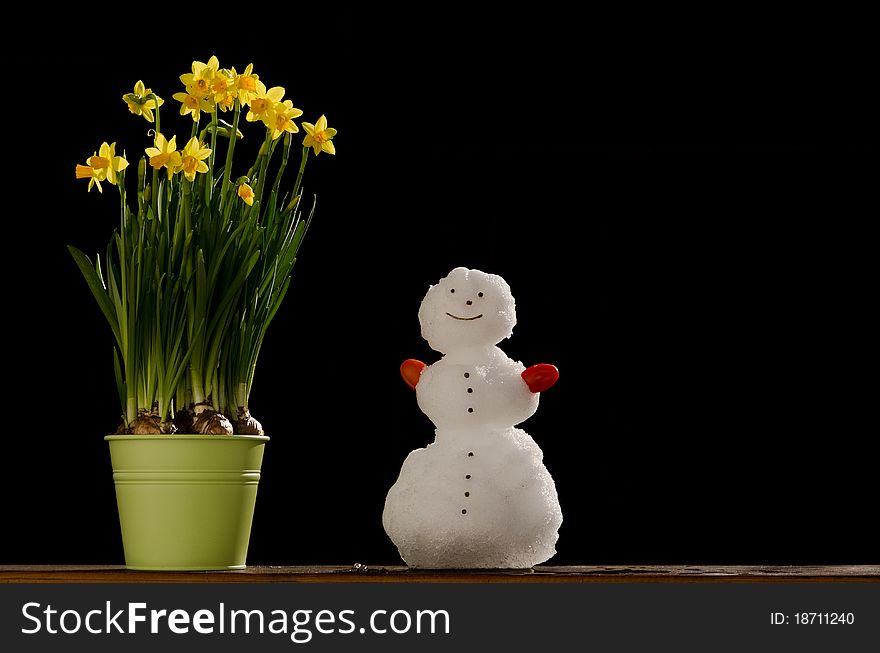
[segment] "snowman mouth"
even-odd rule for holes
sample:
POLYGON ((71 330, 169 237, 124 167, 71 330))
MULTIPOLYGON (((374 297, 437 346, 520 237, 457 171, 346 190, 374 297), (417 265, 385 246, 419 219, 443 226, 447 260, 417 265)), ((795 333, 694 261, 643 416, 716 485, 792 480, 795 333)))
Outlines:
POLYGON ((458 320, 469 321, 481 318, 484 314, 480 314, 476 316, 472 317, 462 317, 454 315, 448 312, 445 314, 453 318, 458 320))

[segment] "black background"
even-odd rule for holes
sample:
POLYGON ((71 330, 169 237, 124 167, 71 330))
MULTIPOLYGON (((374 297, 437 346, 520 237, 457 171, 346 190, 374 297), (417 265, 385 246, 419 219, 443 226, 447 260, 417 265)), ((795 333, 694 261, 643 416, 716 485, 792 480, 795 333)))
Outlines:
MULTIPOLYGON (((64 246, 102 252, 118 215, 114 191, 88 194, 72 172, 104 140, 117 141, 133 164, 149 143, 146 121, 129 115, 120 98, 140 78, 166 99, 162 131, 185 140, 191 122, 176 115, 177 76, 212 55, 240 70, 251 61, 267 85, 281 85, 311 123, 323 112, 338 130, 336 155, 310 161, 305 189, 318 194, 317 214, 293 274, 292 288, 265 342, 250 405, 272 439, 267 447, 249 554, 251 564, 399 564, 399 557, 380 525, 384 499, 408 451, 431 442, 432 427, 397 374, 402 359, 438 360, 420 336, 416 310, 428 287, 459 264, 502 275, 517 299, 518 325, 502 347, 515 360, 556 363, 562 377, 524 427, 542 447, 565 515, 553 564, 650 563, 877 563, 877 547, 868 534, 876 504, 876 335, 872 224, 876 219, 875 115, 864 17, 770 13, 766 10, 586 10, 579 18, 544 7, 502 14, 427 10, 423 15, 358 13, 330 5, 288 7, 278 15, 262 4, 241 14, 144 16, 114 24, 22 22, 22 45, 5 58, 18 84, 4 108, 4 380, 6 498, 0 563, 122 563, 122 552, 105 434, 115 430, 119 414, 111 363, 112 337, 64 246)), ((245 124, 245 138, 253 145, 258 128, 245 124)))

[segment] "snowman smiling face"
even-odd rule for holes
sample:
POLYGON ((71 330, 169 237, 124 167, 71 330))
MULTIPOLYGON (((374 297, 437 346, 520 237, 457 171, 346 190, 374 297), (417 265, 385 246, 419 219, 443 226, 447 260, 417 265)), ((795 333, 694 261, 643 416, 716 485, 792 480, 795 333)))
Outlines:
POLYGON ((419 309, 419 318, 422 329, 422 335, 433 349, 445 354, 457 350, 478 347, 492 347, 511 335, 516 320, 514 301, 508 285, 500 276, 460 267, 453 270, 436 284, 430 287, 419 309))
MULTIPOLYGON (((478 315, 471 317, 459 317, 448 312, 445 314, 451 318, 466 321, 468 321, 482 318, 483 314, 482 313, 478 315)), ((480 293, 481 298, 483 295, 483 293, 480 293)))

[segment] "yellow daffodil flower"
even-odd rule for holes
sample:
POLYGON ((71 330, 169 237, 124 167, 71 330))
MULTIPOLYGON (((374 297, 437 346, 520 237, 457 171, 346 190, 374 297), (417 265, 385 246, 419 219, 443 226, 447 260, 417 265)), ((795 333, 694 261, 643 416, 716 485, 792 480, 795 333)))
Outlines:
POLYGON ((237 96, 235 92, 227 92, 224 97, 219 97, 215 95, 215 99, 218 107, 225 112, 233 109, 235 105, 235 100, 237 96))
POLYGON ((163 167, 167 168, 168 179, 170 179, 174 173, 178 171, 182 165, 182 161, 180 153, 176 151, 176 136, 172 136, 170 140, 166 139, 163 134, 157 133, 155 137, 155 146, 144 149, 149 158, 149 163, 157 171, 163 167))
POLYGON ((149 122, 154 122, 153 110, 163 105, 165 100, 153 94, 152 89, 146 88, 142 80, 138 80, 135 85, 133 93, 128 93, 122 96, 132 114, 141 115, 149 122))
POLYGON ((274 106, 270 126, 273 132, 273 139, 276 139, 286 132, 295 133, 300 130, 293 121, 293 119, 302 115, 304 113, 300 109, 293 107, 291 100, 285 100, 274 106))
POLYGON ((211 85, 219 69, 219 62, 216 56, 212 56, 206 64, 198 61, 192 61, 192 73, 187 73, 180 76, 180 80, 186 87, 189 93, 199 98, 206 98, 211 92, 211 85))
POLYGON ((212 113, 214 109, 213 104, 204 98, 190 93, 177 92, 171 97, 181 102, 180 115, 192 114, 193 121, 198 121, 200 116, 201 111, 212 113))
POLYGON ((259 76, 253 73, 253 64, 251 63, 246 68, 243 73, 238 74, 233 66, 231 71, 234 81, 234 85, 237 91, 240 102, 242 106, 248 105, 253 97, 255 97, 259 80, 259 76))
POLYGON ((263 83, 257 80, 257 88, 255 94, 250 98, 249 111, 245 119, 250 122, 263 121, 268 127, 272 127, 273 108, 280 103, 284 95, 285 91, 284 87, 277 86, 267 90, 263 83))
POLYGON ((246 183, 242 183, 238 188, 238 195, 247 205, 252 206, 254 201, 254 192, 251 186, 246 183))
POLYGON ((208 165, 203 161, 211 155, 211 149, 204 147, 194 135, 191 139, 180 153, 181 159, 180 169, 189 181, 193 182, 197 173, 204 173, 208 172, 208 165))
POLYGON ((218 71, 211 80, 209 89, 215 103, 219 103, 234 91, 234 78, 231 71, 224 69, 218 71))
POLYGON ((100 193, 104 192, 100 183, 106 179, 106 175, 104 170, 95 168, 90 165, 86 165, 76 164, 76 179, 89 179, 88 192, 96 185, 100 193))
POLYGON ((316 156, 323 152, 330 154, 335 154, 335 147, 331 140, 336 134, 338 130, 327 127, 327 121, 325 116, 322 114, 315 125, 303 121, 302 125, 307 134, 302 142, 305 147, 312 147, 316 156))
POLYGON ((117 173, 127 168, 129 164, 125 158, 115 154, 115 142, 109 145, 105 141, 101 146, 98 152, 87 160, 88 165, 96 169, 104 170, 106 179, 110 183, 116 185, 117 173))
POLYGON ((115 185, 117 178, 117 173, 125 169, 129 165, 125 157, 115 155, 115 142, 109 145, 105 141, 96 153, 87 159, 86 165, 76 165, 76 179, 90 179, 88 190, 97 185, 99 192, 102 192, 101 182, 106 180, 115 185))

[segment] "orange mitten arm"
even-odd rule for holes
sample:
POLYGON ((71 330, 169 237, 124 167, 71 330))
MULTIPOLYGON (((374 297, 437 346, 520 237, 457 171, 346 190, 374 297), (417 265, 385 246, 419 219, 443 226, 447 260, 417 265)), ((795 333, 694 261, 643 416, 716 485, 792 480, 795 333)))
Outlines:
POLYGON ((400 365, 400 372, 403 379, 412 389, 415 389, 421 374, 427 365, 419 360, 413 359, 407 359, 400 365))
POLYGON ((523 371, 521 375, 532 393, 537 393, 548 389, 554 385, 560 376, 558 370, 554 365, 548 364, 536 364, 523 371))

